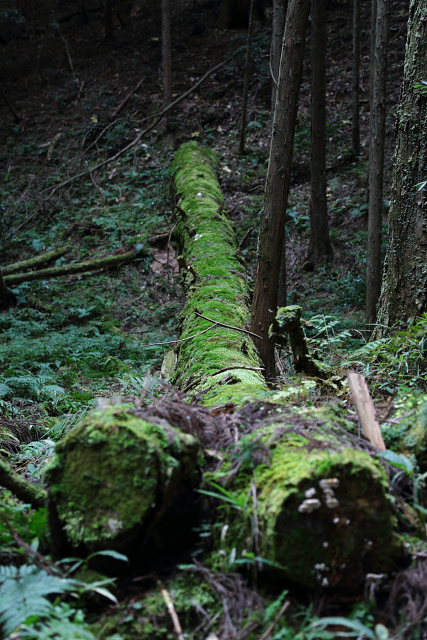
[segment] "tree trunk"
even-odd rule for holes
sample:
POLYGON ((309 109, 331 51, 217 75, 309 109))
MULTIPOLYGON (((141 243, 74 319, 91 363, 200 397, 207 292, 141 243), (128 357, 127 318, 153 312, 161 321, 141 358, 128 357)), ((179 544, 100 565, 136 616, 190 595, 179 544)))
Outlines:
POLYGON ((290 0, 287 14, 279 74, 276 105, 265 193, 264 208, 261 217, 257 269, 251 324, 252 332, 261 336, 262 340, 254 339, 265 369, 266 378, 275 377, 274 344, 268 341, 268 329, 277 308, 279 275, 281 260, 285 260, 282 246, 289 189, 293 147, 293 142, 304 51, 306 31, 311 0, 290 0))
POLYGON ((333 251, 330 241, 328 224, 326 190, 326 42, 327 38, 326 23, 326 0, 312 0, 312 7, 311 28, 312 32, 311 45, 311 83, 312 87, 311 106, 311 192, 310 215, 311 227, 307 261, 315 263, 322 262, 333 257, 333 251))
MULTIPOLYGON (((372 0, 371 9, 371 27, 370 50, 370 80, 369 84, 370 92, 370 117, 372 114, 373 95, 374 85, 375 54, 376 33, 377 13, 377 0, 372 0)), ((370 139, 369 144, 370 146, 370 139)))
MULTIPOLYGON (((425 123, 427 119, 427 99, 423 93, 414 86, 427 77, 427 40, 425 36, 426 5, 419 0, 412 0, 410 4, 404 75, 397 117, 397 139, 395 155, 392 193, 389 217, 388 248, 378 316, 378 322, 390 328, 397 323, 403 324, 427 311, 427 290, 426 286, 427 270, 427 199, 425 191, 418 191, 417 184, 426 179, 427 159, 427 147, 425 135, 425 123)), ((385 332, 387 328, 379 328, 378 334, 385 332)))
POLYGON ((383 204, 383 180, 385 136, 386 95, 387 51, 389 20, 389 9, 388 0, 378 0, 375 42, 375 57, 373 99, 370 121, 371 125, 371 144, 369 160, 369 207, 367 257, 367 286, 366 309, 366 323, 368 329, 373 329, 376 322, 377 308, 381 285, 381 235, 383 204))
POLYGON ((273 27, 272 39, 271 58, 272 90, 272 113, 274 118, 274 113, 276 101, 278 77, 279 76, 280 60, 282 48, 282 44, 285 25, 287 4, 287 0, 274 0, 273 27))
POLYGON ((16 298, 10 289, 8 289, 3 278, 1 270, 0 271, 0 310, 5 311, 12 307, 16 307, 16 298))
POLYGON ((113 20, 112 0, 104 0, 104 21, 105 41, 110 44, 114 39, 113 20))
POLYGON ((361 0, 353 0, 353 43, 352 88, 352 146, 355 154, 360 154, 360 123, 359 119, 360 113, 359 89, 360 79, 360 4, 361 0))
POLYGON ((247 118, 247 104, 249 87, 252 43, 254 23, 254 8, 255 0, 251 0, 250 8, 248 32, 245 67, 244 75, 243 96, 240 137, 239 152, 242 155, 245 151, 246 120, 247 118))
MULTIPOLYGON (((162 56, 163 78, 163 106, 166 107, 172 102, 172 81, 171 58, 171 13, 170 0, 162 0, 162 56)), ((171 116, 169 112, 168 117, 171 116)))

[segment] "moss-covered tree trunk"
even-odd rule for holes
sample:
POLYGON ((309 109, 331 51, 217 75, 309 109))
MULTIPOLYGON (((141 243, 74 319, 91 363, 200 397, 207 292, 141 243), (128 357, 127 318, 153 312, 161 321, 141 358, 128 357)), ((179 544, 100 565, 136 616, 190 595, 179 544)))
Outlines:
POLYGON ((419 0, 412 0, 410 4, 404 75, 397 117, 397 142, 395 155, 392 194, 389 215, 388 247, 379 306, 378 323, 390 328, 397 323, 407 323, 410 319, 418 316, 427 310, 427 192, 418 190, 417 184, 427 179, 427 143, 425 135, 425 124, 427 116, 427 96, 415 86, 427 78, 427 35, 425 27, 427 16, 427 5, 419 0))

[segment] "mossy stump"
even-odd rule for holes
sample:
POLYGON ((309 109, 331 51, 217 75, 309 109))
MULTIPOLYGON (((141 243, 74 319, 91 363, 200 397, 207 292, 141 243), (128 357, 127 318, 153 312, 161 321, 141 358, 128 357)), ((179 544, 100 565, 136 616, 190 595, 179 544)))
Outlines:
MULTIPOLYGON (((389 484, 384 468, 366 452, 352 448, 354 444, 337 423, 331 411, 323 410, 290 417, 256 431, 254 435, 260 446, 271 453, 271 460, 255 469, 257 494, 256 513, 260 533, 258 549, 252 548, 256 554, 283 567, 275 570, 277 579, 284 578, 311 588, 339 591, 345 596, 362 592, 368 573, 388 573, 401 568, 405 557, 389 492, 389 484)), ((240 541, 240 551, 248 550, 247 527, 230 509, 229 515, 233 523, 227 536, 230 546, 240 541)), ((250 494, 254 476, 240 472, 229 489, 250 494)), ((254 508, 252 504, 248 509, 248 516, 255 518, 254 508)), ((268 576, 272 570, 265 564, 264 571, 268 576)))
MULTIPOLYGON (((50 490, 50 508, 52 519, 61 525, 65 537, 54 541, 63 552, 67 545, 82 554, 102 549, 114 549, 145 565, 159 553, 162 562, 171 558, 180 546, 187 548, 192 528, 197 520, 196 494, 194 490, 198 486, 202 459, 199 442, 192 435, 183 433, 160 420, 149 422, 139 418, 127 406, 118 406, 91 413, 56 446, 56 454, 48 466, 45 477, 50 490), (162 546, 158 548, 157 538, 162 546)), ((54 533, 61 528, 53 526, 54 533)))

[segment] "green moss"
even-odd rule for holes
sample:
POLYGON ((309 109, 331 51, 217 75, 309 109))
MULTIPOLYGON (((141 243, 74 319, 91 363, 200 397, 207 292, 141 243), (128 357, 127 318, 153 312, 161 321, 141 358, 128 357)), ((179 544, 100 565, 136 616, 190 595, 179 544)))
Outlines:
POLYGON ((52 497, 68 538, 75 547, 82 543, 92 548, 110 545, 135 527, 144 528, 149 521, 155 519, 156 513, 167 506, 173 499, 179 483, 186 480, 197 482, 199 466, 201 462, 199 445, 193 436, 139 419, 123 406, 119 406, 90 414, 56 446, 56 454, 47 467, 45 478, 50 487, 52 497))
MULTIPOLYGON (((216 155, 208 149, 200 147, 195 141, 181 146, 173 161, 174 183, 181 210, 185 211, 186 217, 178 224, 177 231, 182 247, 182 257, 190 270, 187 279, 187 301, 183 316, 182 338, 193 336, 208 328, 211 323, 196 316, 194 310, 216 321, 243 329, 251 321, 248 306, 249 294, 242 268, 236 257, 236 243, 231 223, 222 210, 224 202, 217 176, 218 161, 216 155)), ((217 328, 179 344, 176 350, 178 357, 174 380, 178 386, 203 393, 202 402, 208 405, 223 404, 230 401, 241 404, 245 398, 254 397, 266 391, 266 385, 260 372, 243 369, 234 369, 214 376, 215 371, 229 367, 260 367, 258 356, 250 336, 225 328, 217 328)))
MULTIPOLYGON (((252 443, 244 443, 245 451, 252 455, 258 440, 258 452, 253 459, 264 459, 265 463, 257 466, 254 473, 246 461, 230 489, 237 495, 249 495, 254 476, 257 488, 257 514, 260 532, 259 541, 259 555, 281 566, 287 578, 313 588, 321 586, 356 592, 363 587, 366 572, 381 573, 396 569, 403 554, 402 542, 397 534, 397 524, 388 493, 388 480, 382 465, 366 453, 349 447, 351 442, 342 429, 345 422, 332 410, 288 414, 284 421, 278 421, 252 434, 252 443), (329 478, 336 484, 330 494, 321 483, 329 478), (318 501, 311 511, 309 500, 318 501), (271 459, 267 459, 262 445, 265 451, 270 451, 271 459)), ((227 536, 227 554, 235 546, 239 554, 248 548, 248 524, 244 521, 253 517, 251 504, 245 513, 225 508, 226 518, 231 527, 227 536)))

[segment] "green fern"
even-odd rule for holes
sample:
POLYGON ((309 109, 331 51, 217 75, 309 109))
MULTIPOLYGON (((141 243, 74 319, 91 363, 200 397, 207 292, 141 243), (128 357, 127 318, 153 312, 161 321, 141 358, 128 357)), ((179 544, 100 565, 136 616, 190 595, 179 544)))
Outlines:
POLYGON ((53 594, 60 594, 70 590, 74 587, 73 581, 50 575, 34 566, 24 565, 18 568, 14 566, 0 566, 0 622, 6 636, 32 616, 44 617, 49 615, 52 606, 45 596, 53 594))

